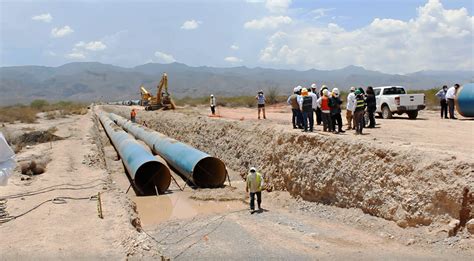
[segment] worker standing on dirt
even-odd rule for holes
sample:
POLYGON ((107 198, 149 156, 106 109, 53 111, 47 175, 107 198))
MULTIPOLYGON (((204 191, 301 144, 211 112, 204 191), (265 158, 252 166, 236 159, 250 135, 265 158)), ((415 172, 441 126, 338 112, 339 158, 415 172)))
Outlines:
POLYGON ((346 112, 346 118, 348 126, 347 130, 355 129, 355 124, 354 118, 353 116, 356 104, 355 103, 355 88, 353 85, 350 89, 350 92, 347 97, 346 112), (354 121, 354 124, 351 123, 353 123, 354 121))
POLYGON ((311 96, 306 88, 303 88, 301 92, 301 96, 298 97, 298 103, 303 115, 303 125, 304 127, 303 132, 313 132, 314 125, 313 110, 313 97, 311 96))
POLYGON ((303 121, 301 112, 299 106, 297 99, 298 101, 299 90, 296 86, 293 90, 293 94, 288 97, 287 104, 291 105, 292 113, 292 119, 293 129, 302 128, 303 121))
POLYGON ((261 205, 262 200, 261 196, 261 192, 263 188, 263 179, 262 175, 258 172, 257 171, 255 167, 251 167, 246 179, 246 193, 250 192, 250 212, 252 215, 255 211, 255 196, 257 196, 257 202, 259 211, 260 210, 262 210, 261 205))
POLYGON ((365 107, 366 107, 364 94, 359 90, 359 89, 355 91, 356 99, 356 107, 354 112, 356 135, 361 135, 362 133, 363 128, 364 124, 364 119, 365 107))
POLYGON ((265 103, 266 99, 264 95, 263 90, 260 90, 257 95, 256 97, 258 109, 258 119, 260 119, 260 113, 262 110, 263 114, 263 119, 266 119, 265 110, 265 103))
POLYGON ((374 91, 372 86, 368 86, 366 92, 366 96, 367 110, 369 118, 369 123, 368 128, 375 128, 375 125, 376 123, 374 114, 376 110, 376 99, 374 91))
POLYGON ((212 115, 215 115, 216 99, 214 95, 212 93, 210 96, 210 106, 212 115))
POLYGON ((345 132, 342 128, 343 125, 342 120, 341 113, 341 109, 342 101, 339 96, 340 94, 338 88, 333 88, 332 93, 332 97, 330 97, 330 108, 332 123, 332 132, 336 134, 345 132), (338 129, 336 131, 336 124, 338 125, 338 129))
POLYGON ((327 88, 322 90, 322 96, 318 99, 317 104, 320 109, 321 109, 321 113, 323 124, 323 131, 326 132, 331 130, 332 122, 330 115, 329 98, 329 93, 327 87, 325 87, 327 88))
POLYGON ((454 109, 455 105, 454 101, 456 94, 457 89, 460 87, 459 84, 455 84, 454 86, 450 87, 447 91, 445 96, 447 100, 449 111, 450 120, 451 119, 457 119, 454 115, 454 109))
POLYGON ((448 108, 447 104, 446 95, 448 89, 447 85, 444 85, 441 90, 439 90, 436 94, 436 95, 440 101, 441 113, 441 119, 443 119, 443 115, 446 120, 448 118, 447 114, 448 112, 448 108))
MULTIPOLYGON (((315 111, 316 117, 316 121, 317 125, 321 125, 322 121, 321 114, 321 110, 317 105, 315 111)), ((316 96, 315 102, 316 101, 321 97, 321 95, 319 91, 318 93, 317 86, 314 82, 311 86, 311 90, 316 96)))
POLYGON ((136 113, 135 109, 132 109, 130 114, 130 118, 133 123, 137 122, 136 121, 136 113))

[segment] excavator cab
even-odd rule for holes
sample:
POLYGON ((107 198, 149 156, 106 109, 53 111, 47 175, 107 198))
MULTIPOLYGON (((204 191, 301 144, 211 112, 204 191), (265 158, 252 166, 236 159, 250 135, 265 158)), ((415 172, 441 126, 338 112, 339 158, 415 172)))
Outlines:
POLYGON ((162 77, 157 87, 157 95, 155 99, 151 99, 149 103, 145 108, 145 110, 156 110, 161 109, 165 110, 172 109, 174 110, 176 108, 175 104, 171 98, 171 96, 168 91, 168 83, 167 74, 163 73, 162 77))

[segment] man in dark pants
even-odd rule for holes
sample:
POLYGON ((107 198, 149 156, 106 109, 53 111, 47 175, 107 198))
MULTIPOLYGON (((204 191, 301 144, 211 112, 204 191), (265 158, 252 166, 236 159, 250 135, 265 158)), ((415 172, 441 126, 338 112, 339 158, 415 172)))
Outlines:
POLYGON ((258 172, 257 171, 255 167, 251 167, 246 179, 246 193, 250 192, 250 212, 252 215, 255 211, 255 195, 257 198, 257 202, 259 211, 262 211, 261 204, 262 200, 261 196, 261 192, 263 187, 263 179, 262 175, 258 172))
POLYGON ((439 99, 440 100, 441 114, 441 119, 443 119, 443 115, 446 120, 448 117, 447 115, 448 111, 448 107, 446 97, 446 95, 448 88, 445 84, 442 89, 437 92, 436 95, 439 99))
POLYGON ((299 91, 298 87, 295 87, 292 95, 290 95, 287 101, 288 104, 291 105, 292 113, 292 121, 293 127, 294 129, 301 128, 299 129, 303 128, 302 125, 302 115, 300 110, 299 107, 297 99, 298 97, 299 91))
MULTIPOLYGON (((316 121, 317 125, 321 125, 322 121, 322 119, 321 110, 317 105, 315 111, 316 117, 316 121)), ((316 101, 321 97, 321 93, 319 91, 318 93, 317 87, 315 83, 314 83, 311 85, 312 93, 316 94, 316 101)), ((313 98, 314 100, 314 97, 313 98)))
POLYGON ((456 94, 458 88, 460 87, 459 84, 455 84, 454 86, 450 87, 447 91, 445 96, 447 100, 448 104, 449 110, 450 119, 457 119, 454 115, 454 108, 455 104, 454 101, 456 94))
POLYGON ((303 114, 303 124, 304 128, 303 132, 313 132, 314 128, 313 107, 313 97, 309 95, 307 88, 303 88, 301 92, 301 96, 299 98, 298 102, 301 110, 303 114))
POLYGON ((374 114, 376 110, 376 99, 374 91, 372 86, 368 86, 367 90, 366 91, 366 98, 367 110, 369 118, 369 124, 368 128, 375 128, 375 118, 374 114))

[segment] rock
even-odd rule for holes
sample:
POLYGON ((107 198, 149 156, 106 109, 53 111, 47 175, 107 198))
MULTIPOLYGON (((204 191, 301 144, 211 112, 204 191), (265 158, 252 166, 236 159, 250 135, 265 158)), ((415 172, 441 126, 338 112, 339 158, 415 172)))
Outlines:
POLYGON ((469 233, 474 234, 474 219, 470 219, 466 224, 466 228, 469 233))
POLYGON ((456 219, 453 219, 449 222, 448 227, 448 236, 454 236, 454 232, 455 228, 459 225, 460 221, 456 219))
POLYGON ((143 244, 142 247, 143 250, 148 251, 150 250, 150 248, 147 244, 143 244))
POLYGON ((411 245, 415 243, 415 239, 411 238, 412 239, 409 239, 406 243, 407 246, 411 245))

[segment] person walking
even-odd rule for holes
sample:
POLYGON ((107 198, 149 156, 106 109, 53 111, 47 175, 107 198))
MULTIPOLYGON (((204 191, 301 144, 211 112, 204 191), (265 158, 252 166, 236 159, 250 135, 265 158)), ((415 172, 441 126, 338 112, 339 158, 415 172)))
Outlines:
POLYGON ((340 94, 338 88, 333 88, 332 93, 332 95, 330 99, 330 110, 332 122, 332 129, 333 133, 337 134, 346 132, 342 129, 343 124, 341 114, 341 109, 342 101, 339 96, 340 94), (338 126, 337 131, 336 128, 336 123, 338 126))
POLYGON ((318 99, 317 104, 320 109, 321 109, 321 113, 323 124, 323 130, 324 132, 331 131, 332 122, 331 119, 330 115, 329 98, 329 93, 327 89, 327 88, 322 91, 322 96, 318 99))
POLYGON ((130 114, 130 118, 133 123, 137 122, 136 121, 136 114, 137 114, 135 109, 132 109, 130 114))
POLYGON ((302 129, 303 127, 302 128, 303 121, 302 116, 298 102, 298 96, 299 90, 296 86, 293 90, 293 94, 288 97, 287 104, 291 105, 292 113, 292 119, 293 129, 297 129, 298 128, 302 129))
POLYGON ((364 94, 363 95, 359 89, 355 91, 356 99, 356 105, 354 113, 355 123, 356 135, 362 134, 362 132, 364 125, 364 118, 365 106, 366 106, 364 94))
POLYGON ((350 89, 350 92, 347 97, 346 112, 346 118, 348 127, 347 130, 355 129, 354 112, 356 104, 355 103, 355 88, 353 85, 350 89))
POLYGON ((262 175, 258 172, 257 171, 255 167, 251 167, 249 172, 246 178, 246 192, 251 194, 250 195, 250 212, 252 215, 255 211, 255 195, 257 198, 258 209, 261 211, 262 210, 261 205, 262 199, 261 192, 263 188, 263 179, 262 175))
POLYGON ((448 107, 446 98, 446 94, 448 89, 447 85, 444 85, 441 90, 439 90, 436 94, 436 98, 437 96, 440 102, 441 112, 441 119, 443 119, 443 115, 446 120, 448 117, 447 115, 448 111, 448 107))
POLYGON ((216 99, 214 95, 212 93, 210 96, 210 107, 212 115, 215 115, 215 108, 217 104, 216 103, 216 99))
POLYGON ((263 113, 263 119, 266 119, 265 109, 265 105, 266 99, 264 95, 263 90, 260 90, 257 95, 256 97, 258 109, 258 119, 260 119, 260 114, 262 110, 263 113))
MULTIPOLYGON (((316 118, 316 123, 317 125, 321 125, 322 121, 321 114, 321 110, 317 105, 315 110, 316 118)), ((321 97, 321 93, 317 90, 317 86, 314 82, 311 86, 311 90, 316 96, 315 103, 321 97)))
POLYGON ((454 101, 456 94, 457 89, 460 87, 459 84, 455 84, 454 86, 450 87, 447 91, 445 96, 447 100, 449 112, 449 115, 450 119, 457 119, 454 115, 454 109, 455 105, 454 101))
POLYGON ((301 96, 299 96, 298 103, 303 115, 303 125, 304 127, 303 132, 313 132, 314 125, 313 110, 313 97, 311 96, 306 88, 303 88, 301 92, 301 96))
POLYGON ((368 128, 375 128, 375 123, 376 125, 374 114, 376 110, 376 99, 374 91, 372 86, 368 86, 366 92, 366 96, 367 110, 369 118, 369 123, 368 128))

